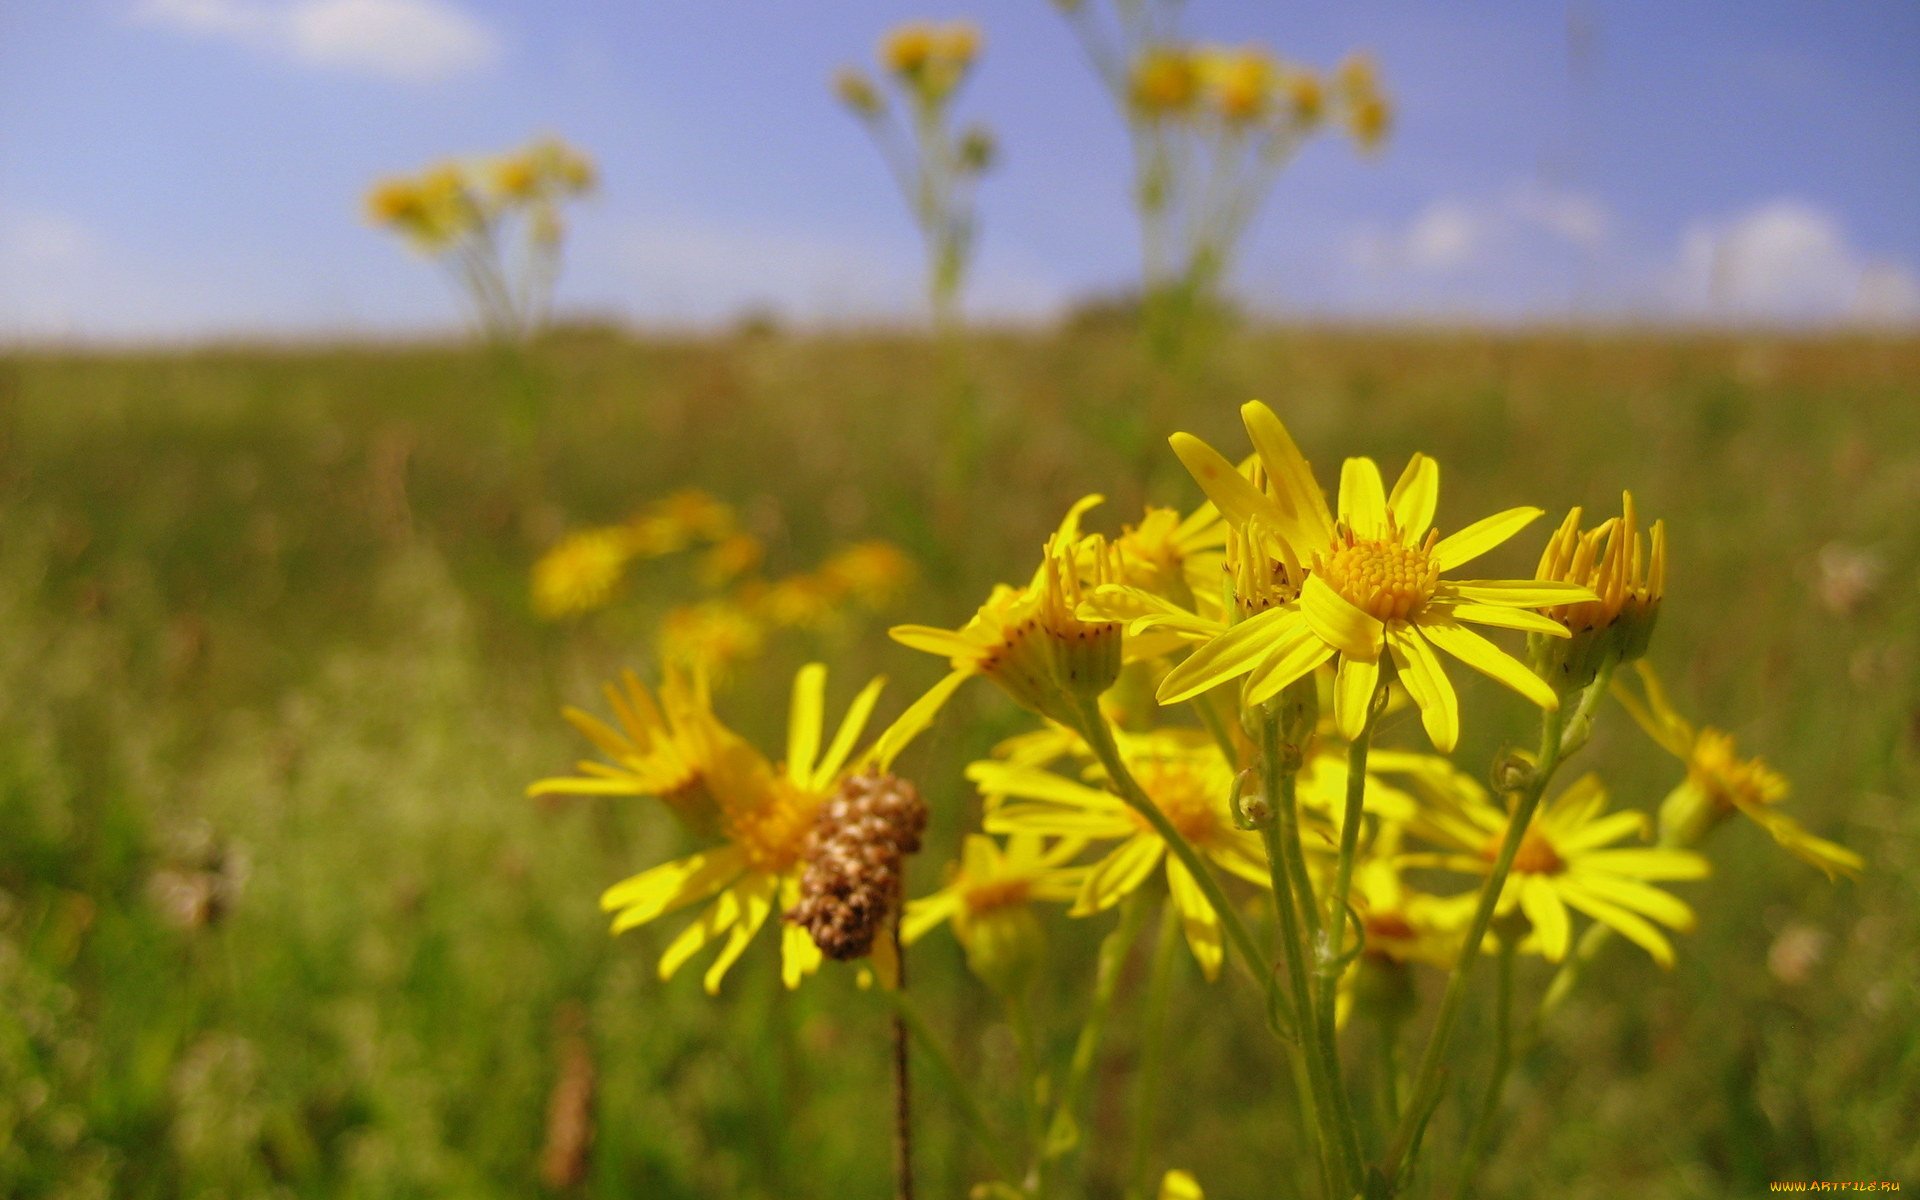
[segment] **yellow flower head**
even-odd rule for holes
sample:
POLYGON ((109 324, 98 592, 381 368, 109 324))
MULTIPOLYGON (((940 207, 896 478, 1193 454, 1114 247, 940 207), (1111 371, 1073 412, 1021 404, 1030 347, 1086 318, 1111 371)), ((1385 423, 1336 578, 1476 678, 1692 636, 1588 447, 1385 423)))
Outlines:
POLYGON ((1497 547, 1542 514, 1537 508, 1512 508, 1466 526, 1443 538, 1433 526, 1438 496, 1439 466, 1417 453, 1389 494, 1372 459, 1348 458, 1342 470, 1336 516, 1283 424, 1266 405, 1251 401, 1241 412, 1265 473, 1261 487, 1206 444, 1188 434, 1174 434, 1173 449, 1228 522, 1244 532, 1249 550, 1258 549, 1290 573, 1305 568, 1299 598, 1242 621, 1195 651, 1161 682, 1161 702, 1173 703, 1252 671, 1261 681, 1246 702, 1260 702, 1337 655, 1334 712, 1341 735, 1355 739, 1365 726, 1385 657, 1421 710, 1423 723, 1436 749, 1450 751, 1458 738, 1457 698, 1434 650, 1444 651, 1550 710, 1558 705, 1557 695, 1527 667, 1466 627, 1471 623, 1565 636, 1566 628, 1529 609, 1594 597, 1586 587, 1554 581, 1452 581, 1443 574, 1497 547))
POLYGON ((642 520, 653 520, 674 531, 685 540, 713 542, 730 536, 738 526, 732 508, 701 489, 687 488, 672 493, 653 503, 642 516, 642 520))
POLYGON ((1588 685, 1607 656, 1623 663, 1640 659, 1646 651, 1664 593, 1666 573, 1665 523, 1656 520, 1648 536, 1640 531, 1631 494, 1623 493, 1623 514, 1585 532, 1580 529, 1581 509, 1572 509, 1543 552, 1536 574, 1541 580, 1557 580, 1587 586, 1597 599, 1548 607, 1545 614, 1565 626, 1571 637, 1557 640, 1538 638, 1533 642, 1536 656, 1548 678, 1565 693, 1588 685))
MULTIPOLYGON (((1114 794, 1039 768, 998 761, 972 763, 966 774, 989 800, 985 828, 991 833, 1020 834, 1117 842, 1113 849, 1087 871, 1072 913, 1086 915, 1106 910, 1143 885, 1163 863, 1170 898, 1181 913, 1189 946, 1209 980, 1216 977, 1222 960, 1221 931, 1216 915, 1195 881, 1148 822, 1114 794)), ((1184 839, 1223 869, 1261 887, 1269 882, 1257 836, 1237 828, 1229 805, 1236 771, 1210 740, 1195 731, 1166 731, 1121 738, 1120 748, 1128 769, 1184 839)))
POLYGON ((1292 119, 1298 124, 1305 126, 1317 124, 1326 113, 1326 89, 1319 76, 1308 70, 1296 68, 1288 71, 1282 76, 1279 87, 1286 100, 1292 119))
POLYGON ((900 25, 885 34, 880 45, 879 59, 888 71, 903 77, 913 76, 924 70, 933 57, 937 33, 932 23, 915 21, 900 25))
POLYGON ((967 835, 960 860, 950 871, 945 888, 907 905, 900 930, 904 941, 911 943, 942 923, 949 923, 966 953, 970 970, 1002 991, 1019 988, 1044 951, 1044 936, 1032 908, 1035 902, 1068 903, 1078 894, 1086 868, 1067 866, 1085 844, 1080 839, 1064 838, 1050 841, 1027 833, 1008 837, 1004 848, 985 835, 967 835))
POLYGON ((1234 49, 1209 49, 1199 55, 1199 72, 1207 87, 1210 99, 1222 118, 1231 124, 1246 123, 1266 114, 1273 97, 1278 76, 1278 66, 1269 53, 1255 45, 1234 49))
POLYGON ((860 116, 869 117, 880 114, 885 108, 885 99, 865 73, 854 67, 848 66, 835 71, 832 82, 833 91, 843 104, 860 116))
POLYGON ((1121 631, 1118 623, 1080 612, 1089 592, 1110 577, 1111 556, 1102 538, 1082 539, 1079 529, 1080 516, 1103 498, 1089 495, 1073 507, 1046 546, 1041 565, 1024 589, 998 585, 968 623, 955 631, 917 625, 894 626, 889 635, 905 646, 946 657, 954 670, 928 694, 943 700, 967 677, 985 674, 1021 705, 1043 716, 1075 720, 1077 702, 1105 692, 1119 675, 1121 631), (1084 577, 1091 562, 1095 574, 1089 583, 1084 577))
POLYGON ((718 590, 739 577, 755 569, 764 557, 765 547, 758 537, 745 533, 733 533, 717 541, 701 557, 696 573, 701 585, 710 590, 718 590))
POLYGON ((584 530, 566 536, 536 562, 532 574, 532 603, 535 613, 543 619, 554 620, 580 615, 604 607, 612 598, 635 551, 624 527, 584 530))
POLYGON ((489 176, 493 191, 504 200, 514 203, 523 203, 537 198, 541 192, 542 180, 538 165, 531 154, 520 152, 502 157, 489 165, 489 176))
POLYGON ((1743 758, 1731 734, 1709 727, 1697 728, 1674 708, 1650 663, 1636 663, 1644 694, 1637 698, 1621 680, 1614 683, 1614 694, 1647 734, 1686 765, 1686 778, 1668 794, 1659 811, 1663 843, 1692 846, 1736 811, 1760 826, 1785 850, 1829 875, 1859 876, 1866 862, 1858 853, 1815 835, 1779 808, 1790 792, 1790 782, 1760 758, 1743 758))
MULTIPOLYGON (((1522 838, 1497 906, 1500 915, 1519 910, 1533 928, 1524 948, 1536 949, 1551 961, 1561 961, 1569 949, 1571 934, 1569 908, 1582 912, 1641 946, 1662 966, 1672 966, 1674 951, 1655 924, 1679 931, 1691 930, 1695 919, 1689 907, 1654 883, 1704 878, 1710 871, 1706 860, 1690 851, 1672 848, 1619 848, 1612 845, 1625 837, 1648 835, 1646 815, 1631 811, 1606 814, 1607 794, 1596 777, 1588 774, 1543 806, 1522 838)), ((1444 849, 1440 853, 1403 855, 1401 865, 1436 867, 1482 876, 1489 875, 1508 830, 1508 814, 1492 804, 1466 804, 1454 810, 1427 810, 1408 827, 1415 836, 1444 849)), ((1459 898, 1470 908, 1472 895, 1459 898)))
POLYGON ((1340 93, 1345 121, 1349 133, 1363 150, 1375 150, 1385 139, 1390 130, 1392 119, 1391 104, 1380 89, 1377 68, 1371 56, 1356 53, 1345 60, 1336 70, 1336 85, 1340 93))
POLYGON ((719 754, 727 733, 713 724, 709 689, 703 675, 689 676, 669 667, 661 684, 658 701, 633 672, 624 672, 618 686, 610 683, 603 689, 618 726, 609 724, 579 708, 567 707, 562 715, 610 760, 610 764, 586 760, 577 763, 579 775, 538 780, 527 789, 528 796, 644 796, 662 799, 693 832, 712 833, 719 828, 719 812, 705 782, 711 760, 719 754))
POLYGON ((1172 46, 1155 46, 1143 53, 1133 65, 1129 86, 1129 100, 1139 112, 1149 117, 1180 116, 1191 109, 1200 89, 1194 54, 1183 48, 1172 46))
POLYGON ((752 599, 752 608, 773 625, 789 628, 817 629, 825 626, 834 618, 838 599, 834 591, 815 575, 792 575, 776 581, 759 591, 752 599))
POLYGON ((370 223, 385 227, 402 228, 419 221, 422 215, 423 202, 419 189, 411 179, 389 178, 378 181, 366 196, 366 212, 370 223))
MULTIPOLYGON (((823 741, 826 667, 811 663, 794 680, 785 760, 776 766, 714 716, 706 688, 669 675, 659 707, 631 675, 624 692, 608 689, 621 727, 617 730, 581 713, 568 716, 615 764, 582 764, 582 777, 536 782, 532 794, 659 795, 681 811, 697 804, 720 845, 653 868, 606 889, 601 901, 616 934, 705 900, 713 902, 667 946, 659 963, 660 978, 669 978, 705 946, 725 935, 724 945, 704 977, 711 994, 777 906, 784 911, 796 902, 807 835, 819 808, 849 773, 887 769, 900 751, 926 726, 927 713, 912 708, 859 756, 853 754, 884 683, 876 678, 856 696, 829 744, 823 741)), ((783 977, 790 988, 818 967, 822 956, 804 929, 788 925, 782 932, 783 977)))
POLYGON ((853 544, 833 553, 821 564, 816 573, 823 587, 836 598, 848 598, 869 609, 885 608, 913 579, 916 570, 913 561, 904 551, 886 541, 870 540, 853 544))
POLYGON ((759 653, 765 641, 765 628, 757 617, 737 603, 722 599, 674 608, 663 616, 659 636, 662 658, 667 661, 698 667, 724 679, 733 666, 759 653))

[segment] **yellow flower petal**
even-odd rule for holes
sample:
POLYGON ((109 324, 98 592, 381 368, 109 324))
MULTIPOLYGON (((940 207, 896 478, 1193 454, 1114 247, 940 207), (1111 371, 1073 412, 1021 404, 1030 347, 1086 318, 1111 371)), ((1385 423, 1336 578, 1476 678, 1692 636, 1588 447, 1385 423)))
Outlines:
POLYGON ((949 658, 971 658, 977 655, 979 648, 975 643, 951 630, 922 625, 902 624, 889 629, 889 637, 898 643, 913 649, 949 658))
POLYGON ((1265 649, 1265 655, 1247 676, 1242 693, 1242 706, 1251 706, 1263 703, 1289 685, 1313 671, 1335 653, 1334 648, 1325 642, 1302 615, 1270 638, 1265 649))
POLYGON ((1178 911, 1187 942, 1206 979, 1210 982, 1217 980, 1223 960, 1222 934, 1218 916, 1189 872, 1178 860, 1168 857, 1166 867, 1170 900, 1178 911))
POLYGON ((1277 527, 1285 527, 1284 515, 1274 501, 1254 487, 1231 463, 1205 442, 1188 434, 1176 432, 1169 440, 1176 455, 1223 516, 1236 528, 1244 527, 1249 519, 1257 516, 1277 527))
POLYGON ((1414 453, 1388 498, 1387 506, 1403 544, 1418 546, 1432 524, 1437 505, 1439 482, 1439 466, 1432 458, 1420 453, 1414 453))
POLYGON ((1437 648, 1457 658, 1470 667, 1504 684, 1548 711, 1558 709, 1559 701, 1553 690, 1522 663, 1462 625, 1440 617, 1417 622, 1420 632, 1437 648))
POLYGON ((1155 696, 1162 705, 1178 703, 1251 670, 1267 651, 1270 637, 1284 633, 1289 623, 1300 618, 1298 609, 1278 608, 1265 611, 1233 627, 1214 639, 1199 646, 1161 681, 1155 696))
POLYGON ((742 905, 739 893, 742 885, 737 884, 724 891, 698 918, 679 933, 667 946, 659 962, 658 973, 662 981, 668 980, 690 959, 712 939, 730 928, 741 915, 742 905))
POLYGON ((729 885, 747 867, 744 852, 730 845, 657 866, 610 887, 601 895, 602 910, 619 913, 612 928, 616 934, 653 920, 669 912, 707 898, 729 885))
POLYGON ((1087 916, 1111 907, 1140 886, 1159 863, 1164 852, 1164 844, 1155 837, 1142 833, 1130 838, 1089 869, 1080 894, 1070 912, 1071 916, 1087 916))
POLYGON ((801 668, 795 675, 790 698, 787 752, 787 778, 805 783, 810 779, 821 739, 824 720, 824 696, 827 674, 826 665, 812 662, 801 668))
POLYGON ((1250 401, 1242 406, 1241 413, 1245 427, 1289 520, 1278 526, 1299 550, 1309 550, 1329 543, 1333 536, 1333 521, 1323 493, 1306 460, 1279 419, 1268 406, 1258 401, 1250 401))
POLYGON ((1595 600, 1594 592, 1584 586, 1556 581, 1514 580, 1447 581, 1436 594, 1490 605, 1523 608, 1533 608, 1595 600))
MULTIPOLYGON (((824 957, 806 929, 800 925, 783 922, 781 926, 781 956, 783 985, 790 990, 796 988, 803 979, 817 971, 824 957)), ((781 881, 780 904, 783 911, 790 910, 799 900, 799 874, 789 874, 781 881)))
POLYGON ((1562 881, 1560 891, 1566 902, 1644 948, 1661 967, 1670 968, 1674 965, 1674 954, 1671 944, 1657 928, 1645 919, 1595 894, 1573 881, 1562 881))
POLYGON ((1033 766, 987 760, 981 760, 969 765, 964 774, 985 795, 994 797, 1009 796, 1037 799, 1096 812, 1118 814, 1125 813, 1125 804, 1118 797, 1033 766))
POLYGON ((1384 635, 1382 623, 1344 598, 1315 573, 1309 576, 1302 590, 1300 609, 1319 636, 1343 655, 1368 660, 1377 659, 1384 635))
POLYGON ((1479 520, 1443 539, 1435 546, 1434 554, 1436 563, 1444 572, 1481 556, 1508 540, 1545 512, 1540 508, 1516 507, 1479 520))
POLYGON ((1366 723, 1373 694, 1378 682, 1379 659, 1362 659, 1342 656, 1336 672, 1334 694, 1335 720, 1341 736, 1354 741, 1361 736, 1366 723))
POLYGON ((1433 650, 1416 630, 1403 624, 1393 624, 1386 629, 1387 644, 1401 681, 1419 709, 1424 727, 1434 747, 1442 753, 1450 753, 1457 743, 1460 716, 1457 695, 1433 650))
MULTIPOLYGON (((1695 914, 1684 902, 1666 892, 1637 881, 1614 876, 1601 871, 1577 869, 1571 877, 1579 886, 1608 901, 1677 930, 1689 932, 1695 925, 1695 914)), ((1583 860, 1580 868, 1585 868, 1590 860, 1583 860)))
POLYGON ((929 726, 941 708, 957 688, 972 676, 968 671, 956 670, 937 683, 895 720, 860 759, 860 765, 871 765, 882 771, 890 769, 892 762, 908 744, 929 726))
POLYGON ((1565 905, 1548 880, 1535 876, 1521 878, 1520 904, 1539 938, 1543 954, 1550 962, 1561 962, 1565 957, 1570 943, 1570 922, 1565 905))
POLYGON ((1161 1183, 1158 1200, 1204 1200, 1204 1194, 1199 1184, 1193 1175, 1183 1170, 1168 1170, 1161 1183))
POLYGON ((727 941, 703 978, 704 990, 710 995, 717 994, 724 977, 765 922, 772 908, 772 898, 778 883, 777 876, 759 875, 733 889, 740 897, 743 912, 733 925, 727 941))
POLYGON ((1542 614, 1525 609, 1469 602, 1444 604, 1447 611, 1455 620, 1564 638, 1572 636, 1566 626, 1542 614))
POLYGON ((1369 457, 1352 457, 1343 463, 1340 481, 1338 505, 1341 518, 1356 535, 1363 538, 1384 538, 1387 512, 1383 481, 1377 466, 1369 457))
POLYGON ((886 681, 884 677, 875 677, 855 698, 844 717, 826 753, 816 765, 812 779, 804 784, 811 790, 822 790, 829 785, 846 761, 859 737, 864 730, 886 681))

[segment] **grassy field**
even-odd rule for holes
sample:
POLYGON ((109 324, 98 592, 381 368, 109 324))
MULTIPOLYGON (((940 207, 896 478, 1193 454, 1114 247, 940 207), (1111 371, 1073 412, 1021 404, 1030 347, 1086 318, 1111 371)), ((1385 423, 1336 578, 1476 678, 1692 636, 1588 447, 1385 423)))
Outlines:
MULTIPOLYGON (((1671 526, 1674 579, 1653 654, 1696 715, 1731 729, 1795 780, 1799 816, 1869 856, 1865 881, 1834 886, 1742 825, 1715 841, 1716 879, 1687 891, 1703 914, 1671 974, 1633 953, 1611 955, 1517 1070, 1488 1191, 1509 1197, 1762 1195, 1770 1179, 1920 1179, 1920 341, 1247 331, 1227 338, 1176 401, 1144 384, 1130 340, 1093 330, 1063 337, 988 337, 974 348, 975 409, 960 465, 931 348, 912 340, 761 337, 667 343, 557 336, 537 352, 538 421, 529 435, 484 355, 452 348, 244 349, 110 355, 13 354, 0 362, 0 1196, 517 1196, 537 1194, 556 1083, 591 1084, 597 1135, 572 1194, 641 1198, 884 1195, 889 1170, 882 1018, 842 972, 782 994, 769 942, 754 946, 717 1002, 690 975, 661 986, 652 965, 673 924, 610 940, 595 901, 601 887, 682 847, 656 809, 642 803, 535 805, 522 787, 571 763, 580 747, 555 714, 624 665, 646 666, 653 593, 569 628, 539 624, 527 611, 527 566, 566 527, 615 519, 672 488, 697 484, 737 504, 779 566, 807 567, 835 543, 878 535, 907 547, 924 569, 897 613, 824 643, 784 642, 726 692, 721 710, 771 748, 784 719, 786 680, 810 652, 834 663, 834 707, 870 672, 892 674, 891 713, 940 666, 884 642, 886 618, 956 624, 995 579, 1021 576, 1069 501, 1098 489, 1127 517, 1144 497, 1194 501, 1147 411, 1234 448, 1239 401, 1269 399, 1322 466, 1347 453, 1440 458, 1442 523, 1513 504, 1610 506, 1623 486, 1671 526), (210 919, 179 921, 182 893, 222 879, 210 919)), ((1186 1039, 1162 1114, 1163 1165, 1195 1167, 1213 1197, 1270 1195, 1279 1061, 1239 987, 1203 985, 1188 963, 1173 1002, 1186 1039)), ((1019 721, 982 687, 903 762, 936 802, 934 849, 914 867, 923 892, 973 815, 958 768, 1019 721)), ((989 1084, 1011 1080, 1012 1040, 943 933, 915 955, 923 1000, 989 1084)), ((1677 770, 1616 711, 1596 741, 1623 803, 1657 803, 1677 770)), ((979 1174, 938 1098, 922 1109, 926 1194, 957 1197, 979 1174)), ((1100 1081, 1094 1139, 1123 1136, 1137 988, 1128 988, 1100 1081)), ((1060 921, 1054 989, 1063 1047, 1102 923, 1060 921)), ((1525 716, 1491 689, 1473 688, 1463 763, 1483 764, 1525 716)), ((1500 566, 1526 572, 1545 534, 1534 530, 1500 566)))

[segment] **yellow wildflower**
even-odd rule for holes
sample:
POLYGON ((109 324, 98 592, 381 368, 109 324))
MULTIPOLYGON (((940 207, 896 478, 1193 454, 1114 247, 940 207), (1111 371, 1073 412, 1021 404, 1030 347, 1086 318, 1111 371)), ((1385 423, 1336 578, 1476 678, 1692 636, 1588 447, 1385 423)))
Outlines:
MULTIPOLYGON (((926 726, 924 710, 911 709, 860 755, 853 755, 884 681, 874 679, 855 698, 829 744, 823 748, 826 667, 811 663, 795 675, 785 760, 777 767, 715 717, 704 688, 678 693, 670 721, 632 705, 645 691, 630 684, 622 734, 605 727, 582 726, 619 764, 575 780, 541 781, 534 789, 605 793, 625 788, 697 789, 715 816, 722 845, 649 869, 607 889, 601 901, 617 934, 705 900, 713 902, 668 944, 658 967, 664 981, 711 942, 726 937, 704 978, 711 994, 778 905, 783 912, 797 901, 804 846, 818 808, 849 773, 887 769, 896 755, 926 726)), ((782 928, 783 979, 790 988, 818 967, 822 956, 805 930, 792 924, 782 928)))
POLYGON ((1067 903, 1078 894, 1086 869, 1067 865, 1085 845, 1080 839, 1047 839, 1020 833, 1007 839, 1004 849, 989 836, 967 835, 959 862, 951 869, 946 885, 934 894, 908 903, 902 920, 901 937, 909 944, 944 922, 950 924, 975 974, 998 987, 1017 987, 1043 950, 1044 936, 1031 906, 1037 901, 1067 903))
MULTIPOLYGON (((1149 823, 1116 795, 1045 770, 996 761, 981 761, 970 765, 966 773, 988 799, 987 832, 1118 841, 1117 846, 1088 869, 1071 915, 1086 915, 1108 909, 1144 884, 1163 861, 1170 899, 1180 913, 1188 944, 1207 978, 1216 978, 1223 957, 1219 919, 1196 882, 1149 823)), ((1229 806, 1235 772, 1213 743, 1195 731, 1166 731, 1120 739, 1121 754, 1130 772, 1171 823, 1195 849, 1232 874, 1263 887, 1270 881, 1258 837, 1237 827, 1229 806)))
POLYGON ((1614 694, 1647 734, 1686 765, 1686 778, 1668 794, 1659 811, 1663 843, 1694 845, 1711 829, 1736 811, 1756 823, 1787 851, 1833 877, 1837 874, 1856 876, 1865 869, 1865 860, 1856 852, 1815 835, 1778 807, 1790 795, 1790 782, 1759 758, 1741 758, 1732 735, 1710 727, 1695 727, 1674 708, 1651 665, 1643 661, 1637 665, 1645 699, 1635 697, 1622 681, 1614 684, 1614 694))
POLYGON ((817 570, 818 579, 830 595, 849 597, 870 610, 886 607, 911 581, 915 570, 913 560, 897 547, 885 541, 868 540, 845 547, 828 557, 817 570))
POLYGON ((1025 708, 1053 719, 1074 720, 1077 700, 1100 695, 1117 679, 1120 663, 1120 627, 1116 622, 1079 616, 1087 593, 1095 585, 1082 583, 1084 560, 1107 562, 1102 538, 1089 543, 1079 535, 1079 521, 1084 512, 1102 500, 1090 495, 1074 505, 1048 543, 1040 567, 1024 589, 998 584, 968 624, 954 630, 918 625, 897 625, 889 631, 895 642, 949 659, 953 671, 927 694, 939 704, 969 677, 985 674, 1025 708))
MULTIPOLYGON (((1662 966, 1672 966, 1674 955, 1670 944, 1654 923, 1679 931, 1691 930, 1695 919, 1690 907, 1652 883, 1703 878, 1710 872, 1705 859, 1690 851, 1673 848, 1609 848, 1624 837, 1648 834, 1645 814, 1629 811, 1606 814, 1607 794, 1595 775, 1580 778, 1540 809, 1521 841, 1495 911, 1501 915, 1520 910, 1533 928, 1522 948, 1536 949, 1551 961, 1562 961, 1570 947, 1571 927, 1568 909, 1578 910, 1643 947, 1662 966)), ((1436 867, 1485 876, 1490 873, 1509 826, 1508 814, 1492 804, 1465 804, 1451 811, 1428 809, 1409 825, 1409 832, 1447 851, 1402 855, 1401 865, 1436 867)), ((1472 895, 1459 898, 1470 908, 1472 895)))
POLYGON ((1647 539, 1640 532, 1631 493, 1623 493, 1623 515, 1584 533, 1579 526, 1582 510, 1574 507, 1544 549, 1536 574, 1539 579, 1563 581, 1591 588, 1597 599, 1549 606, 1544 614, 1564 626, 1570 637, 1557 639, 1534 636, 1531 646, 1544 675, 1564 693, 1587 686, 1607 658, 1624 664, 1644 656, 1664 594, 1667 556, 1664 523, 1656 520, 1647 539))
POLYGON ((1452 750, 1460 728, 1458 700, 1434 650, 1444 651, 1550 710, 1559 706, 1557 694, 1524 665, 1466 627, 1474 623, 1563 636, 1566 628, 1528 609, 1594 597, 1586 587, 1551 581, 1450 581, 1442 574, 1497 547, 1542 514, 1538 508, 1512 508, 1469 525, 1443 539, 1432 526, 1438 498, 1438 466, 1416 453, 1389 495, 1372 459, 1348 458, 1341 474, 1337 519, 1284 426, 1266 405, 1251 401, 1241 413, 1265 471, 1267 487, 1257 487, 1207 444, 1187 434, 1173 435, 1175 452, 1228 520, 1292 578, 1304 577, 1298 598, 1246 619, 1196 650, 1161 682, 1160 699, 1169 704, 1254 670, 1261 675, 1260 691, 1269 696, 1337 655, 1334 712, 1343 737, 1359 736, 1378 682, 1382 653, 1389 655, 1437 749, 1452 750))
POLYGON ((1133 65, 1129 88, 1130 101, 1142 113, 1150 117, 1178 115, 1190 109, 1198 92, 1198 80, 1194 57, 1187 49, 1171 46, 1157 46, 1147 50, 1133 65))
POLYGON ((659 639, 663 660, 700 667, 723 678, 734 665, 757 654, 765 641, 765 626, 751 613, 730 600, 713 600, 671 609, 662 617, 659 639))
POLYGON ((536 562, 532 574, 532 607, 538 616, 549 621, 575 616, 602 608, 611 601, 634 551, 624 529, 613 527, 580 531, 566 536, 536 562))

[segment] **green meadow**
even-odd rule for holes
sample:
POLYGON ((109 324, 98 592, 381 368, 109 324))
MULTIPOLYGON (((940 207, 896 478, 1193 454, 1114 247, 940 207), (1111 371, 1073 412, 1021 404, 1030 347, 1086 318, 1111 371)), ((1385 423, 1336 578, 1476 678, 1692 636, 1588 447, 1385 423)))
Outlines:
MULTIPOLYGON (((1701 914, 1672 972, 1615 945, 1515 1068, 1486 1182, 1488 1196, 1712 1198, 1763 1194, 1772 1179, 1920 1180, 1920 342, 1915 339, 1238 329, 1178 383, 1152 378, 1129 331, 1095 326, 1054 334, 981 334, 966 347, 961 387, 937 347, 912 337, 756 333, 668 342, 580 330, 546 337, 512 378, 482 351, 443 345, 6 353, 0 360, 0 1197, 861 1197, 891 1188, 885 1012, 840 968, 783 992, 771 938, 756 942, 714 999, 691 970, 663 985, 653 967, 677 920, 611 939, 596 899, 605 886, 690 846, 652 801, 529 801, 526 783, 568 769, 586 748, 557 715, 624 667, 651 670, 652 625, 685 573, 643 566, 618 605, 572 624, 542 624, 528 610, 528 567, 567 529, 616 520, 672 489, 698 485, 736 506, 778 574, 861 537, 893 540, 919 562, 919 580, 889 613, 824 637, 778 637, 719 694, 721 715, 776 750, 795 666, 828 661, 832 713, 873 673, 888 674, 887 717, 938 676, 942 664, 885 640, 890 620, 958 625, 996 580, 1022 578, 1066 506, 1097 490, 1110 529, 1149 499, 1190 508, 1198 497, 1164 444, 1176 428, 1239 448, 1238 403, 1266 398, 1325 473, 1345 453, 1439 459, 1443 525, 1516 504, 1609 510, 1624 486, 1669 528, 1672 579, 1652 652, 1683 706, 1792 778, 1796 815, 1870 860, 1864 880, 1833 884, 1740 822, 1715 836, 1713 880, 1676 888, 1701 914)), ((1193 1169, 1212 1198, 1284 1195, 1285 1066, 1238 979, 1207 986, 1183 955, 1171 1001, 1181 1051, 1169 1060, 1151 1167, 1193 1169)), ((977 684, 901 762, 935 809, 911 890, 924 894, 979 810, 959 771, 1023 721, 993 689, 977 684)), ((911 953, 920 1002, 1015 1128, 1015 1039, 944 931, 911 953)), ((1145 947, 1125 976, 1086 1134, 1106 1171, 1124 1165, 1145 947)), ((1051 921, 1050 1051, 1066 1056, 1108 921, 1051 921)), ((957 1198, 988 1173, 940 1091, 920 1088, 922 1194, 957 1198)), ((1680 769, 1614 708, 1595 739, 1620 805, 1655 807, 1680 769)), ((1531 734, 1524 703, 1460 672, 1469 766, 1531 734)), ((1499 574, 1529 574, 1546 521, 1500 552, 1499 574)), ((1427 1137, 1455 1147, 1468 1103, 1453 1102, 1427 1137)), ((1476 1097, 1486 1064, 1462 1056, 1448 1087, 1476 1097)), ((1537 997, 1548 969, 1527 961, 1522 996, 1537 997)), ((1413 745, 1418 726, 1405 714, 1382 737, 1413 745)), ((1096 1172, 1089 1194, 1118 1197, 1125 1181, 1096 1172)))

